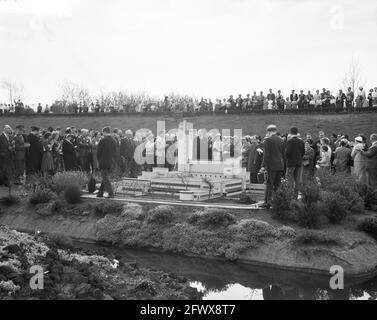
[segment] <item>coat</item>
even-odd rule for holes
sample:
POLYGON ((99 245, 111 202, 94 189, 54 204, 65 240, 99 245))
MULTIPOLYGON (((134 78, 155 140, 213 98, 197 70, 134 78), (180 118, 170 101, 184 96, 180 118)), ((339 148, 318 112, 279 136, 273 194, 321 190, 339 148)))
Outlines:
POLYGON ((133 139, 131 138, 122 138, 120 144, 120 156, 126 159, 133 159, 134 156, 134 152, 136 148, 136 145, 133 139))
POLYGON ((302 166, 303 158, 304 154, 305 156, 305 142, 297 137, 293 137, 286 142, 286 148, 285 153, 287 165, 288 168, 296 167, 300 167, 302 166))
POLYGON ((247 171, 251 173, 258 173, 260 170, 263 158, 263 154, 259 154, 257 151, 258 148, 261 148, 261 145, 257 142, 253 142, 255 143, 252 143, 247 151, 247 171))
POLYGON ((65 170, 70 171, 75 170, 77 165, 76 160, 76 153, 74 145, 69 141, 65 139, 64 140, 62 146, 63 157, 64 161, 65 170))
POLYGON ((8 140, 4 134, 1 134, 0 137, 0 183, 2 183, 7 186, 10 186, 10 182, 13 172, 12 168, 13 169, 12 165, 13 161, 13 155, 11 150, 10 149, 10 144, 8 140))
POLYGON ((23 135, 16 135, 15 138, 15 160, 18 161, 25 161, 26 155, 26 149, 24 145, 25 145, 25 139, 23 135))
POLYGON ((12 153, 10 149, 9 150, 10 144, 8 140, 4 134, 1 134, 0 137, 0 164, 2 167, 10 165, 12 160, 12 153))
POLYGON ((366 169, 376 169, 377 167, 377 143, 374 143, 366 152, 362 151, 361 153, 367 158, 366 165, 366 169))
POLYGON ((28 173, 35 173, 40 172, 41 168, 42 159, 43 153, 43 146, 41 141, 39 137, 33 134, 29 134, 28 141, 30 145, 28 152, 27 161, 27 169, 28 173))
POLYGON ((97 152, 97 156, 99 164, 99 168, 102 170, 111 169, 113 170, 116 159, 117 150, 116 141, 110 136, 106 136, 99 142, 97 152))
POLYGON ((262 165, 266 170, 271 172, 278 171, 284 171, 284 142, 279 136, 273 135, 265 140, 264 145, 264 154, 263 158, 262 165))

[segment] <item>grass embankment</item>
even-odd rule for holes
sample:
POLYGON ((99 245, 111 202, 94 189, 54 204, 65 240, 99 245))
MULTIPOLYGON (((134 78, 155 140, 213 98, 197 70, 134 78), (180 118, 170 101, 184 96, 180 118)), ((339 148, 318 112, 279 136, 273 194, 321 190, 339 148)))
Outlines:
POLYGON ((136 263, 120 263, 116 260, 97 255, 92 255, 82 252, 76 252, 70 241, 60 237, 47 238, 38 236, 32 236, 14 231, 0 225, 0 299, 40 299, 45 300, 66 299, 94 299, 99 300, 128 299, 200 299, 200 294, 194 289, 190 288, 186 278, 167 274, 163 272, 139 268, 136 263), (35 273, 30 273, 30 266, 40 265, 45 273, 43 281, 44 290, 31 290, 30 285, 30 279, 35 273))
MULTIPOLYGON (((323 130, 327 135, 334 133, 348 134, 351 138, 360 133, 368 135, 376 131, 374 124, 377 122, 377 113, 367 113, 363 114, 335 114, 321 115, 317 114, 307 115, 275 115, 251 114, 229 115, 204 115, 197 117, 190 117, 185 119, 193 123, 195 129, 205 128, 209 130, 216 128, 220 130, 225 129, 242 129, 244 134, 257 134, 264 135, 266 126, 272 123, 277 124, 282 133, 288 132, 292 126, 297 126, 302 134, 309 132, 316 136, 319 130, 323 130)), ((136 115, 119 114, 121 115, 89 116, 56 116, 50 115, 46 117, 35 115, 31 116, 5 117, 0 117, 0 128, 7 124, 14 127, 19 124, 23 124, 27 126, 36 125, 46 129, 48 126, 65 128, 69 126, 75 126, 78 128, 93 128, 98 130, 107 125, 117 128, 137 130, 143 128, 147 128, 156 133, 157 121, 166 120, 166 129, 178 128, 178 123, 184 119, 175 119, 171 117, 144 115, 136 115)))

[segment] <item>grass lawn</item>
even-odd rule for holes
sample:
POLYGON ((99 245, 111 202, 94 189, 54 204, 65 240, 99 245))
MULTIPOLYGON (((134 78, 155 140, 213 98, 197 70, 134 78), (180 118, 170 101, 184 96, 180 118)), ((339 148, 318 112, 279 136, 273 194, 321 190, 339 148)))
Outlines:
MULTIPOLYGON (((215 128, 220 130, 225 129, 242 129, 244 135, 249 134, 257 134, 264 135, 266 126, 270 124, 274 124, 278 125, 280 133, 285 133, 289 131, 290 127, 297 126, 303 135, 310 131, 315 138, 319 130, 323 130, 328 136, 334 133, 348 134, 351 138, 360 133, 368 135, 377 131, 377 113, 365 113, 363 114, 337 114, 291 115, 287 114, 281 115, 244 114, 236 115, 205 115, 198 117, 189 117, 184 119, 194 124, 195 129, 203 128, 210 130, 215 128)), ((157 121, 161 121, 165 120, 167 130, 178 127, 183 118, 178 119, 171 117, 160 117, 148 115, 130 115, 124 114, 110 115, 89 116, 40 116, 36 115, 28 116, 6 117, 0 117, 0 128, 9 123, 14 129, 17 124, 24 124, 28 131, 30 126, 35 125, 45 128, 50 126, 55 127, 59 126, 63 128, 70 126, 75 126, 78 128, 93 128, 97 130, 101 129, 105 126, 109 125, 113 128, 129 129, 136 130, 144 128, 150 129, 156 133, 157 127, 157 121)))

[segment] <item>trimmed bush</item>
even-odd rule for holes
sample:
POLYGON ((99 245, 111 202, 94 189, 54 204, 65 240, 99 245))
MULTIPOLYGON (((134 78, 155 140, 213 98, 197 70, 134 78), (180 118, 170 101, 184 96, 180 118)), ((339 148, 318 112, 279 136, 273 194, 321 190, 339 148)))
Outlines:
POLYGON ((295 217, 295 218, 299 225, 305 228, 312 229, 318 228, 320 226, 322 211, 322 206, 318 203, 307 204, 301 201, 292 201, 292 207, 295 217))
POLYGON ((27 175, 26 182, 24 186, 26 190, 33 192, 34 192, 41 189, 48 189, 53 191, 54 187, 52 179, 50 176, 45 176, 41 174, 35 174, 31 175, 27 175))
POLYGON ((356 186, 357 191, 361 198, 363 199, 365 208, 371 210, 375 210, 377 205, 377 189, 374 190, 367 185, 365 184, 358 183, 356 186))
POLYGON ((335 224, 340 224, 344 219, 347 215, 348 211, 348 201, 342 196, 340 192, 324 192, 322 196, 322 200, 324 212, 325 216, 329 219, 330 223, 335 224))
POLYGON ((377 218, 375 217, 365 218, 358 226, 358 229, 367 233, 375 239, 377 240, 377 218))
POLYGON ((197 212, 192 215, 188 220, 190 224, 198 226, 205 229, 207 228, 211 228, 226 227, 235 223, 236 223, 236 219, 233 215, 229 213, 224 210, 215 208, 207 208, 202 211, 197 212))
POLYGON ((286 238, 295 238, 297 234, 296 233, 295 229, 292 228, 287 226, 283 226, 278 229, 278 230, 283 237, 286 238))
POLYGON ((67 186, 64 192, 64 197, 66 201, 70 204, 77 204, 81 202, 81 189, 79 186, 75 185, 69 185, 71 186, 67 186))
POLYGON ((119 217, 109 214, 102 219, 97 221, 97 234, 99 241, 104 241, 110 243, 115 244, 119 243, 120 239, 120 234, 123 230, 123 226, 122 222, 119 217))
POLYGON ((243 192, 240 196, 240 203, 247 204, 254 204, 258 202, 254 200, 252 196, 252 195, 244 193, 243 192))
POLYGON ((127 217, 141 221, 143 221, 146 215, 145 214, 142 207, 138 204, 134 203, 128 203, 122 207, 122 216, 127 217))
POLYGON ((362 213, 364 209, 364 200, 360 194, 360 185, 351 175, 347 174, 333 174, 326 172, 322 171, 318 173, 321 186, 323 191, 332 192, 339 192, 345 199, 348 213, 362 213))
POLYGON ((328 245, 336 245, 340 243, 340 238, 335 235, 333 235, 323 231, 311 230, 306 230, 297 235, 297 236, 295 241, 300 244, 311 245, 319 244, 328 245))
POLYGON ((302 186, 300 190, 302 200, 305 204, 310 205, 319 201, 320 201, 321 197, 321 188, 317 181, 313 180, 310 180, 305 182, 302 186))
POLYGON ((29 200, 30 204, 35 205, 48 203, 54 199, 55 198, 55 194, 50 190, 48 189, 38 189, 40 190, 36 190, 31 196, 29 200))
POLYGON ((146 220, 147 224, 160 224, 164 225, 172 223, 175 220, 174 209, 173 207, 166 205, 161 205, 149 210, 146 220))
POLYGON ((123 206, 124 205, 118 202, 108 201, 103 201, 105 202, 100 202, 95 205, 94 208, 94 213, 98 215, 103 217, 107 215, 108 214, 113 214, 118 215, 122 212, 123 206))
POLYGON ((9 207, 18 204, 20 202, 20 198, 17 196, 10 194, 1 198, 0 199, 0 205, 4 206, 5 207, 9 207))
POLYGON ((55 189, 57 193, 64 193, 64 192, 68 187, 72 186, 76 186, 81 190, 84 188, 88 181, 88 178, 86 174, 80 171, 65 171, 67 172, 63 172, 55 174, 52 179, 53 184, 55 189))
POLYGON ((289 187, 286 181, 283 181, 281 185, 277 191, 273 193, 272 201, 271 203, 272 207, 271 209, 273 218, 282 221, 287 221, 292 219, 291 202, 293 201, 294 195, 293 189, 289 187))

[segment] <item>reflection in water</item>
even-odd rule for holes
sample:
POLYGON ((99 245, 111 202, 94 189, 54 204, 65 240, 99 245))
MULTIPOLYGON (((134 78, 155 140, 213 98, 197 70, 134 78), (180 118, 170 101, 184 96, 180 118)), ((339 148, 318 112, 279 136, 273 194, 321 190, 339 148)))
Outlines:
POLYGON ((139 266, 167 272, 186 277, 190 281, 192 286, 203 292, 205 300, 262 300, 347 300, 364 299, 377 300, 377 279, 362 284, 345 279, 345 290, 333 290, 329 289, 330 276, 315 276, 310 274, 287 271, 281 271, 272 268, 247 265, 214 260, 187 257, 178 255, 162 253, 154 253, 138 250, 108 248, 81 244, 80 246, 89 253, 112 255, 121 262, 136 262, 139 266))
POLYGON ((234 284, 226 286, 223 290, 213 291, 207 291, 203 284, 199 282, 192 282, 190 285, 195 288, 199 291, 204 293, 203 300, 263 300, 263 293, 261 289, 253 289, 245 287, 240 284, 234 284))

